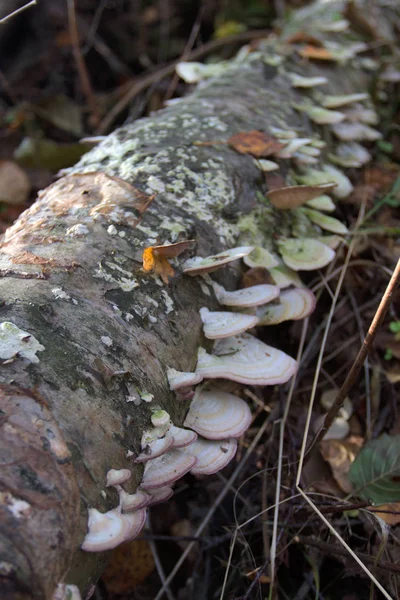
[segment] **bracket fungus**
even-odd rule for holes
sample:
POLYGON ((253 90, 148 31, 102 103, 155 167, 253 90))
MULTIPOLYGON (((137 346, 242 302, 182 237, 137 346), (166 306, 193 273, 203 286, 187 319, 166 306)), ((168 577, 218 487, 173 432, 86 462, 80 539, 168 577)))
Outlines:
POLYGON ((282 188, 278 188, 268 191, 266 194, 272 205, 281 210, 287 210, 299 207, 319 196, 324 192, 333 190, 336 186, 336 183, 329 182, 316 185, 304 185, 290 186, 282 188))
POLYGON ((326 215, 317 210, 303 207, 304 208, 299 209, 307 216, 309 220, 317 225, 322 229, 338 234, 345 235, 349 232, 347 226, 337 219, 326 215))
POLYGON ((157 458, 162 455, 169 451, 174 445, 174 441, 173 437, 166 437, 152 441, 151 441, 144 445, 142 453, 135 459, 134 463, 144 463, 150 460, 157 458))
POLYGON ((245 256, 246 256, 252 252, 254 248, 253 246, 241 246, 243 247, 238 247, 227 250, 216 255, 209 256, 204 258, 200 257, 196 257, 192 259, 188 259, 183 266, 183 272, 187 274, 194 275, 203 274, 212 272, 229 263, 245 256))
POLYGON ((323 194, 311 200, 307 201, 306 205, 317 210, 328 212, 332 212, 336 209, 335 204, 331 198, 327 194, 323 194))
POLYGON ((131 478, 131 471, 128 469, 122 469, 118 470, 112 469, 107 472, 106 478, 106 487, 112 486, 116 486, 126 482, 131 478))
POLYGON ((152 496, 148 493, 138 489, 135 494, 130 494, 125 492, 122 488, 118 489, 119 501, 119 506, 123 513, 138 510, 147 507, 151 502, 152 496))
POLYGON ((251 315, 225 311, 217 312, 211 312, 208 308, 204 307, 200 309, 200 316, 203 323, 204 336, 209 339, 215 339, 226 338, 243 332, 256 326, 258 322, 258 317, 251 315))
POLYGON ((278 297, 280 292, 279 287, 269 284, 261 284, 233 291, 228 291, 222 286, 215 282, 213 282, 213 288, 217 299, 220 304, 237 308, 244 308, 258 306, 269 302, 278 297))
MULTIPOLYGON (((250 425, 252 418, 251 412, 246 402, 240 398, 230 393, 224 392, 218 389, 197 390, 195 396, 192 401, 184 422, 185 426, 191 428, 204 438, 218 440, 233 438, 237 438, 244 434, 250 425)), ((188 452, 190 453, 193 446, 190 446, 188 452)))
POLYGON ((146 517, 146 509, 141 509, 126 514, 122 514, 119 508, 113 509, 104 514, 93 508, 89 508, 88 531, 82 544, 82 550, 90 552, 98 552, 113 549, 121 543, 133 539, 139 534, 144 525, 146 517))
POLYGON ((196 385, 202 381, 202 377, 200 374, 192 372, 184 372, 178 371, 172 368, 168 368, 167 372, 167 376, 169 385, 171 391, 175 391, 179 390, 183 388, 189 388, 196 385))
POLYGON ((260 267, 264 267, 267 269, 280 265, 280 259, 274 254, 268 250, 264 248, 258 246, 253 248, 252 252, 243 258, 243 262, 247 266, 251 268, 260 267))
POLYGON ((281 351, 271 347, 249 334, 244 333, 236 336, 219 340, 214 345, 213 354, 208 354, 205 349, 200 347, 198 353, 198 361, 196 371, 200 373, 206 378, 223 378, 250 385, 272 385, 284 383, 290 379, 296 371, 297 365, 295 360, 281 351))
POLYGON ((235 456, 237 449, 237 440, 233 439, 216 441, 199 439, 185 451, 195 458, 196 462, 190 472, 194 475, 212 475, 223 469, 235 456))
POLYGON ((321 268, 330 263, 335 258, 335 253, 331 248, 319 241, 313 238, 290 238, 278 242, 282 258, 287 265, 296 271, 303 270, 313 270, 321 268))
POLYGON ((141 484, 144 488, 150 490, 168 486, 182 477, 189 472, 196 462, 196 458, 192 457, 180 450, 173 449, 160 457, 147 462, 145 468, 141 484))
POLYGON ((312 291, 306 288, 294 288, 282 291, 279 300, 281 304, 272 304, 258 309, 257 313, 260 319, 259 325, 273 325, 281 323, 288 320, 299 320, 305 318, 311 314, 315 308, 316 300, 312 291))

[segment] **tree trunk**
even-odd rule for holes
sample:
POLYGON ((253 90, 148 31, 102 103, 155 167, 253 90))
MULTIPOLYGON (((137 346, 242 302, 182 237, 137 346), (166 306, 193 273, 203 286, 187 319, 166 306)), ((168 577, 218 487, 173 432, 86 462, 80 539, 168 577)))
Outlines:
MULTIPOLYGON (((76 583, 85 595, 103 570, 106 553, 90 553, 79 550, 87 530, 88 506, 105 512, 117 504, 117 493, 104 485, 109 469, 132 469, 133 476, 124 489, 132 493, 141 481, 143 467, 133 464, 131 456, 139 454, 141 434, 150 424, 149 404, 141 399, 146 392, 171 415, 175 424, 181 424, 188 403, 178 403, 167 385, 166 368, 194 371, 199 344, 211 348, 203 337, 198 308, 218 306, 204 280, 180 274, 179 265, 169 286, 162 283, 159 276, 142 270, 142 252, 146 246, 189 239, 196 240, 195 255, 206 256, 236 245, 251 243, 277 251, 277 238, 319 234, 313 225, 295 211, 277 211, 266 204, 263 173, 251 155, 238 153, 224 142, 235 133, 252 130, 271 131, 271 126, 298 131, 301 137, 325 136, 331 146, 328 128, 320 128, 292 106, 315 92, 293 88, 287 72, 329 77, 324 93, 339 94, 366 91, 375 74, 357 57, 340 64, 335 61, 310 62, 298 56, 295 45, 283 42, 288 36, 303 30, 322 40, 348 45, 354 42, 348 30, 338 33, 321 32, 321 8, 316 5, 298 13, 280 38, 273 38, 227 64, 219 76, 204 81, 190 96, 150 117, 119 128, 85 156, 73 170, 41 193, 36 203, 8 230, 2 244, 0 260, 1 321, 14 323, 26 336, 8 324, 0 334, 1 378, 1 455, 3 460, 0 489, 0 597, 4 600, 50 599, 58 582, 76 583), (146 206, 149 195, 156 197, 146 206)), ((280 159, 280 173, 289 183, 294 181, 293 163, 280 159)), ((238 283, 240 268, 226 270, 219 279, 232 286, 238 283)), ((323 4, 325 18, 329 23, 328 4, 323 4)), ((385 31, 389 31, 390 18, 387 10, 385 31)))

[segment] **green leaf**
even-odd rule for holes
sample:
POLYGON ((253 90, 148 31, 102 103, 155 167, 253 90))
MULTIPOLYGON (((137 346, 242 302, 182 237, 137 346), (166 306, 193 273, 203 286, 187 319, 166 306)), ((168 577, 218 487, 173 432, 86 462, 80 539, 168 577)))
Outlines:
POLYGON ((391 349, 387 348, 385 351, 384 358, 384 360, 389 361, 393 358, 393 351, 391 349))
POLYGON ((371 501, 375 504, 381 504, 400 501, 400 435, 391 436, 384 434, 379 438, 368 442, 362 449, 351 466, 349 473, 349 478, 355 489, 355 494, 364 500, 371 501))
POLYGON ((395 334, 400 332, 400 321, 391 321, 389 325, 389 330, 393 333, 395 334))

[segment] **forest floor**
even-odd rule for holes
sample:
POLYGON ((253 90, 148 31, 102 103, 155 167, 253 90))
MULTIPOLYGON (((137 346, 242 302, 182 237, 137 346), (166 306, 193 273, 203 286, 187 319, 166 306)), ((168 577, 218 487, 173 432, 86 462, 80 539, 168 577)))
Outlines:
MULTIPOLYGON (((281 441, 279 428, 290 388, 270 391, 250 389, 241 390, 256 409, 253 424, 241 441, 235 462, 221 474, 201 480, 189 475, 181 481, 171 501, 151 509, 148 527, 139 539, 116 550, 93 596, 97 600, 154 600, 162 584, 163 572, 169 574, 191 540, 196 542, 167 592, 168 600, 267 599, 271 577, 271 546, 275 551, 276 597, 293 600, 330 599, 362 600, 383 597, 320 518, 317 508, 383 585, 399 598, 400 570, 400 502, 388 502, 377 511, 366 499, 355 496, 347 473, 365 441, 387 434, 397 441, 393 484, 400 480, 400 421, 398 387, 400 380, 400 295, 396 293, 367 361, 349 393, 345 438, 325 440, 312 451, 303 469, 302 484, 314 502, 313 508, 294 489, 298 460, 309 409, 312 432, 331 395, 340 388, 357 355, 400 254, 400 88, 394 84, 390 101, 380 105, 382 139, 370 148, 374 160, 364 169, 348 170, 355 190, 340 206, 341 220, 357 232, 335 307, 330 308, 349 246, 338 252, 337 261, 323 274, 310 274, 305 282, 318 296, 318 304, 305 330, 302 322, 275 326, 267 339, 289 337, 293 357, 304 335, 301 365, 281 441), (316 385, 314 406, 310 408, 318 356, 330 316, 328 337, 316 385), (274 523, 276 478, 281 477, 280 509, 274 523), (196 532, 206 518, 209 522, 200 536, 196 532), (221 502, 218 496, 228 489, 221 502)), ((72 165, 94 142, 80 140, 106 134, 119 124, 145 116, 162 107, 167 99, 185 95, 191 88, 175 76, 174 63, 180 60, 218 61, 233 56, 242 45, 273 30, 277 12, 294 9, 297 2, 198 0, 79 0, 66 2, 42 0, 0 27, 0 229, 1 233, 34 201, 38 190, 53 182, 59 169, 72 165)))

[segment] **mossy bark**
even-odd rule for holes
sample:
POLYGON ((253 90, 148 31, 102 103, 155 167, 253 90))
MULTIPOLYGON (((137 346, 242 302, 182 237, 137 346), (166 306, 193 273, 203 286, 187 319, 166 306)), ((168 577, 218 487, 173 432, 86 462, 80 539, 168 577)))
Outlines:
MULTIPOLYGON (((106 556, 81 552, 80 547, 87 529, 87 508, 91 505, 104 512, 118 504, 115 491, 105 488, 105 475, 110 468, 132 468, 133 476, 125 488, 132 493, 141 479, 142 467, 133 465, 131 455, 139 453, 142 430, 150 424, 149 404, 139 398, 146 391, 180 424, 186 407, 177 404, 167 385, 166 367, 187 371, 195 367, 198 345, 208 345, 202 336, 198 310, 201 306, 216 307, 211 291, 203 281, 179 274, 166 286, 157 276, 142 271, 141 257, 144 246, 183 239, 195 239, 197 255, 213 254, 237 243, 255 243, 274 249, 278 236, 295 234, 298 224, 295 213, 280 213, 269 208, 262 198, 266 190, 262 174, 252 156, 239 154, 224 143, 209 145, 204 142, 226 141, 234 133, 256 129, 268 131, 270 126, 297 130, 302 137, 315 135, 317 128, 292 106, 304 96, 290 86, 288 71, 329 77, 326 93, 348 93, 367 89, 373 75, 357 58, 342 65, 309 63, 298 58, 293 46, 285 45, 283 37, 260 44, 259 48, 228 64, 219 77, 202 83, 193 93, 178 104, 115 131, 105 141, 86 155, 70 173, 42 192, 36 203, 9 229, 1 246, 0 265, 1 322, 12 322, 33 337, 19 341, 19 354, 2 364, 0 445, 2 461, 0 488, 0 595, 3 600, 50 599, 58 582, 77 583, 85 595, 102 570, 106 556), (36 351, 37 362, 24 357, 24 344, 35 338, 44 348, 36 351), (146 195, 156 196, 146 209, 146 195)), ((348 44, 349 32, 320 35, 348 44)), ((238 280, 239 270, 229 269, 224 276, 233 284, 238 280)), ((281 174, 290 180, 289 161, 281 161, 281 174)), ((306 26, 310 32, 314 12, 310 8, 306 26)), ((303 27, 301 18, 293 31, 303 27)))

